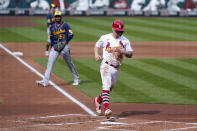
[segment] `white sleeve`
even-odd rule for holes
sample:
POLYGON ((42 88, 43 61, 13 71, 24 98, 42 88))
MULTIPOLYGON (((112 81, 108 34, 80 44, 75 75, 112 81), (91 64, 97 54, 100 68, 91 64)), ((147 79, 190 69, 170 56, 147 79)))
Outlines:
POLYGON ((129 51, 133 52, 133 50, 131 46, 131 44, 129 40, 127 40, 125 47, 126 52, 127 51, 129 51))
POLYGON ((103 37, 102 35, 99 40, 96 42, 96 46, 100 48, 102 48, 104 46, 103 37))

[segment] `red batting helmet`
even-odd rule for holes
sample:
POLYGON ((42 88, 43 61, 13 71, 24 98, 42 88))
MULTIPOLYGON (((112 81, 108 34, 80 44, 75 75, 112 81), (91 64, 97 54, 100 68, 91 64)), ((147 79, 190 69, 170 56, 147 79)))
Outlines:
POLYGON ((120 20, 115 20, 112 25, 112 28, 116 31, 124 31, 124 25, 122 21, 120 20))

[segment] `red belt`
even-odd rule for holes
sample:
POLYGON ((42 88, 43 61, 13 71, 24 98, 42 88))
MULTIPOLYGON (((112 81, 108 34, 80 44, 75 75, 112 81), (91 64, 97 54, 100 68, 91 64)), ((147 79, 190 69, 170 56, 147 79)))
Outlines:
POLYGON ((117 65, 109 64, 107 60, 105 63, 115 68, 119 68, 121 66, 117 65))

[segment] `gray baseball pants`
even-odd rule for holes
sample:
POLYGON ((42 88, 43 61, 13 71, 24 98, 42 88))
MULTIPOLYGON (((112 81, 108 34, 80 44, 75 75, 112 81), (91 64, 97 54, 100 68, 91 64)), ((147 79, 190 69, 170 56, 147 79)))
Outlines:
POLYGON ((74 80, 80 79, 79 78, 79 77, 75 67, 71 60, 70 51, 70 45, 68 44, 66 44, 63 50, 60 52, 55 51, 53 47, 51 48, 48 60, 47 68, 45 72, 45 75, 43 81, 44 79, 44 83, 48 85, 48 81, 49 82, 53 67, 56 61, 60 54, 61 54, 64 60, 68 66, 70 70, 71 71, 74 78, 74 80))

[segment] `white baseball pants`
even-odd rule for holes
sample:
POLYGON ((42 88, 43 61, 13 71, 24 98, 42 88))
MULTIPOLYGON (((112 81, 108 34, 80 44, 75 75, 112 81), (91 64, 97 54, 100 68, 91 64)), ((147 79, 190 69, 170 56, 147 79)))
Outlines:
POLYGON ((102 86, 103 90, 105 90, 112 91, 112 90, 116 83, 118 78, 119 72, 120 71, 119 68, 115 68, 110 65, 105 63, 105 62, 104 60, 101 64, 100 68, 100 72, 102 81, 102 86))

